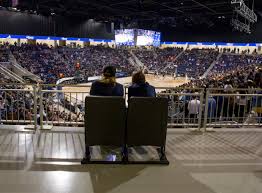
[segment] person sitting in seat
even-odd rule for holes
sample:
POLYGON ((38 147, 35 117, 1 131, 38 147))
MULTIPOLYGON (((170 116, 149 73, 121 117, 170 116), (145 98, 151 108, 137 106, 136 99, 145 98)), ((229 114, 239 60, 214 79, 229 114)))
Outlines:
POLYGON ((142 71, 140 71, 135 73, 134 73, 132 77, 132 84, 128 89, 128 99, 133 96, 140 97, 156 97, 156 93, 155 88, 145 81, 145 76, 142 71))
POLYGON ((116 72, 116 71, 115 67, 111 66, 108 66, 104 68, 103 71, 102 79, 94 82, 92 84, 90 92, 90 95, 97 96, 123 96, 124 94, 124 92, 123 85, 120 84, 116 82, 116 76, 115 78, 116 72))

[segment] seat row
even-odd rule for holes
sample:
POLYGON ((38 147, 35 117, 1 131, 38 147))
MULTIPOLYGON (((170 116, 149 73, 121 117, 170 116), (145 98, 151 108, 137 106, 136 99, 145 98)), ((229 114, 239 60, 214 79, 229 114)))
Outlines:
POLYGON ((167 98, 134 97, 131 97, 128 102, 128 108, 126 108, 124 97, 110 97, 88 96, 85 100, 85 156, 81 164, 100 163, 104 164, 108 163, 133 164, 137 163, 146 164, 169 164, 165 154, 165 150, 167 127, 168 103, 167 98), (120 161, 93 160, 91 155, 90 148, 92 146, 99 146, 116 146, 121 148, 121 153, 122 157, 120 161), (136 146, 154 146, 158 148, 159 160, 150 161, 129 161, 129 148, 136 146))

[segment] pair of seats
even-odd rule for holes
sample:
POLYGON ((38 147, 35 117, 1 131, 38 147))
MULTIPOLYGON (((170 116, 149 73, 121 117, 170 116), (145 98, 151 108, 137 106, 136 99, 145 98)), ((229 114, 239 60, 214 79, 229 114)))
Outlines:
POLYGON ((161 164, 169 164, 165 154, 165 149, 167 126, 168 102, 166 98, 131 97, 128 102, 128 109, 125 105, 125 99, 121 97, 104 97, 90 96, 85 98, 85 146, 86 150, 84 159, 82 160, 82 164, 95 163, 100 163, 104 164, 113 162, 109 161, 92 161, 89 147, 98 145, 105 146, 116 146, 122 148, 122 160, 114 163, 131 164, 138 163, 147 164, 145 163, 154 164, 154 163, 161 164), (153 161, 129 161, 128 148, 134 146, 158 146, 159 160, 153 161))

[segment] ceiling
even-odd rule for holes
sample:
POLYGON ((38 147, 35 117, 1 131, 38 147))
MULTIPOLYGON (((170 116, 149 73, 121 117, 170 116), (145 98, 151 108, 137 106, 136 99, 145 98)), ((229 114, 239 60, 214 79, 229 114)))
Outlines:
MULTIPOLYGON (((20 0, 17 8, 21 10, 26 10, 45 15, 59 15, 86 19, 91 18, 100 21, 113 21, 116 23, 123 24, 124 26, 133 25, 141 25, 141 23, 147 25, 152 25, 167 24, 174 27, 181 26, 190 26, 200 24, 207 24, 207 26, 211 27, 217 23, 228 23, 233 13, 233 9, 230 4, 231 0, 121 0, 123 1, 115 0, 20 0)), ((262 11, 262 0, 255 0, 255 11, 259 16, 262 11)), ((253 0, 246 0, 246 2, 251 8, 253 0)))

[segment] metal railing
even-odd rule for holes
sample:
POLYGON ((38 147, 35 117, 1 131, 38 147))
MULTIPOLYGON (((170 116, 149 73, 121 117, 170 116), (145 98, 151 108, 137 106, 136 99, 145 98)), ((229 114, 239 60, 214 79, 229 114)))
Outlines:
POLYGON ((168 122, 168 126, 171 127, 195 127, 200 128, 203 109, 202 110, 203 104, 203 92, 198 93, 178 92, 172 91, 174 92, 168 93, 158 93, 157 96, 160 97, 166 97, 169 99, 168 114, 169 121, 168 122))
POLYGON ((72 126, 76 127, 80 126, 84 127, 84 117, 85 97, 89 95, 90 86, 76 85, 40 85, 39 95, 40 107, 40 118, 39 123, 41 128, 47 128, 51 126, 72 126))
MULTIPOLYGON (((157 97, 164 97, 168 98, 168 128, 198 128, 231 127, 258 127, 262 126, 262 90, 256 89, 237 89, 232 90, 218 89, 199 89, 185 88, 157 87, 157 97)), ((11 125, 32 125, 35 129, 38 126, 43 129, 54 126, 84 127, 84 121, 85 97, 89 95, 90 86, 68 85, 59 85, 59 90, 56 85, 34 85, 16 84, 9 88, 5 85, 0 85, 0 124, 11 125)), ((126 86, 125 91, 125 97, 128 104, 128 90, 126 86)))
POLYGON ((28 88, 10 89, 0 89, 0 123, 3 124, 11 125, 13 124, 18 125, 16 124, 23 125, 33 125, 35 129, 37 125, 37 98, 36 87, 34 86, 33 85, 32 89, 28 88))
POLYGON ((220 89, 210 89, 206 91, 205 105, 204 122, 203 124, 204 128, 209 127, 235 127, 252 126, 257 127, 261 126, 262 100, 262 90, 258 89, 237 89, 225 91, 220 89))
POLYGON ((70 92, 62 90, 41 90, 40 101, 40 124, 42 128, 45 125, 69 126, 84 126, 84 111, 85 103, 84 105, 85 97, 90 93, 86 91, 80 91, 70 92))

